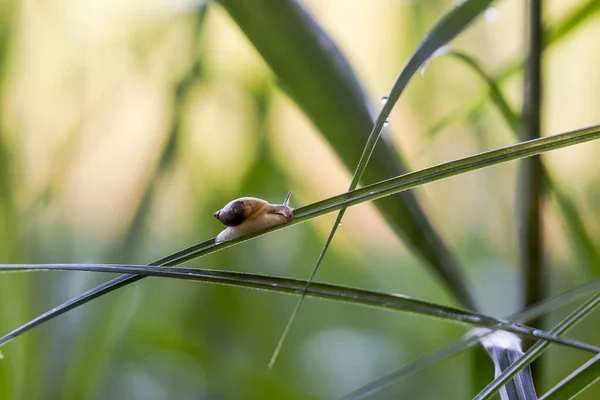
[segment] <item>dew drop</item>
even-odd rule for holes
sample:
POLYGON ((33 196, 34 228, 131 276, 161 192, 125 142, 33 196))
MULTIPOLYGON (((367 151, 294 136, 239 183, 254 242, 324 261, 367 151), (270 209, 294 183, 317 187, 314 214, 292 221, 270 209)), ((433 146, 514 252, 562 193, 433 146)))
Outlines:
POLYGON ((495 7, 488 7, 484 12, 483 16, 486 21, 488 22, 492 22, 496 21, 499 17, 499 12, 497 8, 495 7))
POLYGON ((384 126, 388 126, 389 124, 389 116, 385 121, 383 125, 384 126))
POLYGON ((338 227, 341 227, 343 224, 341 221, 338 225, 338 227))
POLYGON ((381 100, 382 104, 386 104, 388 100, 388 97, 386 96, 382 97, 381 100))

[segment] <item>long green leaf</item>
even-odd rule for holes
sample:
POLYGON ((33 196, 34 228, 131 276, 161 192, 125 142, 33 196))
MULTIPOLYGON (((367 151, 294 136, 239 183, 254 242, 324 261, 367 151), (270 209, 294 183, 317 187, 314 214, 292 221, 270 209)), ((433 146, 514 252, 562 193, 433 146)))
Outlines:
MULTIPOLYGON (((381 129, 401 91, 412 75, 412 70, 420 65, 435 42, 430 42, 407 66, 374 126, 371 112, 372 106, 346 59, 332 40, 296 0, 219 0, 272 70, 286 91, 319 130, 348 169, 354 170, 362 154, 369 155, 370 149, 365 149, 365 141, 369 141, 368 147, 373 146, 381 129), (375 133, 367 140, 370 131, 375 133)), ((406 193, 396 198, 388 198, 376 204, 393 230, 423 259, 428 263, 460 302, 471 309, 475 309, 475 304, 465 284, 466 280, 452 255, 428 220, 412 193, 406 193)), ((403 173, 407 170, 393 145, 384 138, 378 142, 361 183, 377 182, 403 173)), ((485 4, 489 4, 491 0, 470 0, 460 7, 460 13, 455 15, 452 24, 446 24, 439 33, 437 45, 446 41, 466 25, 462 22, 473 18, 485 4)), ((360 164, 365 165, 369 158, 363 156, 360 164)), ((354 178, 361 178, 359 172, 354 178)))
MULTIPOLYGON (((364 399, 383 390, 398 381, 425 368, 429 367, 470 347, 475 344, 489 333, 480 333, 469 335, 463 339, 452 343, 429 355, 377 379, 365 385, 343 397, 343 400, 355 400, 364 399)), ((523 323, 569 304, 580 300, 600 290, 600 279, 580 287, 573 289, 552 298, 546 299, 522 312, 509 316, 505 320, 509 322, 523 323)))
MULTIPOLYGON (((519 167, 519 181, 517 186, 519 222, 521 227, 518 231, 519 257, 519 267, 523 284, 523 300, 526 306, 537 303, 545 297, 544 274, 545 267, 544 258, 543 211, 544 203, 545 171, 540 157, 532 157, 522 162, 519 167)), ((527 59, 525 64, 523 84, 522 125, 519 137, 523 140, 535 139, 542 136, 542 109, 543 103, 542 59, 544 48, 544 37, 542 0, 529 0, 526 7, 528 19, 527 27, 526 42, 528 49, 527 59)), ((525 377, 539 381, 542 373, 538 366, 532 366, 531 373, 524 374, 525 377)), ((535 326, 542 326, 542 320, 530 322, 535 326)), ((534 382, 528 382, 532 387, 534 382)))
MULTIPOLYGON (((468 26, 481 13, 487 9, 492 0, 467 0, 443 17, 426 36, 401 72, 384 104, 383 108, 378 116, 365 145, 348 190, 354 190, 361 180, 391 111, 411 79, 421 66, 441 47, 451 40, 468 26)), ((314 278, 338 228, 341 224, 345 211, 344 207, 338 213, 320 254, 309 276, 307 283, 307 289, 314 278)), ((278 343, 269 364, 272 367, 290 330, 304 298, 302 295, 298 300, 278 343)), ((463 284, 464 280, 453 282, 459 296, 463 297, 462 302, 471 308, 478 309, 477 305, 469 293, 468 288, 463 284)), ((455 271, 449 270, 445 272, 449 279, 457 279, 461 276, 455 271)))
MULTIPOLYGON (((178 252, 155 262, 150 265, 175 266, 274 231, 295 225, 343 208, 388 196, 396 193, 471 171, 534 155, 600 138, 600 125, 520 143, 445 163, 357 189, 295 210, 294 219, 289 223, 229 241, 216 244, 214 238, 178 252)), ((142 279, 140 275, 124 275, 88 291, 56 307, 17 328, 0 339, 0 346, 35 327, 87 302, 122 287, 142 279)))
MULTIPOLYGON (((536 359, 550 346, 550 342, 543 340, 534 344, 527 352, 487 386, 473 399, 476 400, 484 400, 489 399, 505 384, 515 375, 524 368, 531 364, 536 359)), ((551 330, 551 332, 557 335, 561 335, 566 332, 576 324, 582 320, 600 304, 600 293, 597 293, 586 302, 579 307, 551 330)))
MULTIPOLYGON (((493 317, 474 312, 415 299, 399 294, 389 294, 362 289, 321 283, 316 283, 309 287, 307 294, 315 297, 324 298, 359 304, 412 312, 464 324, 504 330, 527 337, 540 338, 572 347, 600 354, 600 348, 553 335, 523 325, 506 323, 493 317)), ((130 265, 98 264, 0 264, 0 271, 25 271, 42 270, 85 271, 136 274, 138 276, 151 276, 173 278, 223 284, 278 292, 302 294, 307 281, 280 277, 229 271, 167 267, 130 265)))

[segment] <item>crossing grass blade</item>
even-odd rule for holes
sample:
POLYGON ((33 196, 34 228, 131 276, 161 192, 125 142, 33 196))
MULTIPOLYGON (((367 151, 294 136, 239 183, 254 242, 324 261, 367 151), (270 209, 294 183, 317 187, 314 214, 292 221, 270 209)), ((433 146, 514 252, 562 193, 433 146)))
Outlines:
MULTIPOLYGON (((216 244, 214 238, 180 251, 154 262, 149 266, 177 266, 189 261, 215 252, 268 233, 289 227, 344 208, 385 197, 429 183, 476 170, 570 146, 600 138, 600 125, 593 126, 500 148, 438 165, 373 184, 296 209, 294 219, 289 223, 229 241, 216 244)), ((127 274, 121 276, 103 284, 57 306, 47 312, 24 324, 0 338, 0 346, 37 326, 101 296, 145 278, 143 276, 127 274)))
MULTIPOLYGON (((314 297, 343 301, 349 303, 372 306, 395 310, 408 311, 422 315, 474 326, 498 329, 533 338, 541 338, 568 346, 595 353, 600 353, 600 348, 554 335, 519 324, 512 324, 487 315, 421 300, 398 294, 391 294, 350 287, 320 283, 315 283, 307 293, 314 297)), ((227 271, 170 267, 102 264, 0 264, 0 271, 48 271, 52 270, 126 273, 135 276, 152 276, 214 283, 302 295, 307 281, 273 276, 227 271)))
MULTIPOLYGON (((355 189, 361 180, 390 113, 414 74, 432 57, 435 52, 469 26, 476 17, 488 8, 492 0, 467 0, 446 15, 426 36, 401 72, 385 102, 383 108, 379 114, 368 138, 350 184, 349 191, 355 189)), ((469 292, 469 288, 464 284, 465 280, 459 270, 447 270, 442 272, 455 288, 455 292, 466 306, 472 309, 478 309, 477 304, 469 292)), ((310 274, 307 283, 307 288, 313 280, 345 214, 345 209, 341 209, 337 215, 326 241, 310 274)), ((298 300, 279 340, 269 363, 269 369, 273 366, 281 350, 285 340, 300 309, 304 296, 303 294, 298 300)))

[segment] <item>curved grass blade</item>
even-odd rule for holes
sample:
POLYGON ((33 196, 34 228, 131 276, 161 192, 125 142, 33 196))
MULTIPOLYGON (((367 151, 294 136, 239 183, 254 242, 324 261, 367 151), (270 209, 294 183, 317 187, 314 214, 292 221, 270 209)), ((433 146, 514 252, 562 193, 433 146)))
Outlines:
MULTIPOLYGON (((529 365, 543 353, 551 343, 544 340, 536 343, 518 360, 508 368, 477 395, 473 400, 484 400, 492 398, 494 394, 520 371, 529 365)), ((584 318, 600 304, 600 293, 597 293, 586 302, 579 307, 551 330, 552 334, 561 335, 566 332, 577 323, 584 318)))
POLYGON ((571 33, 577 30, 583 24, 600 12, 600 2, 593 0, 581 4, 579 4, 554 28, 547 29, 547 33, 546 35, 547 39, 546 48, 550 45, 558 42, 569 35, 571 33))
MULTIPOLYGON (((383 128, 393 108, 414 74, 418 71, 435 52, 469 26, 478 15, 487 9, 492 0, 467 0, 443 17, 426 36, 399 75, 378 116, 361 155, 359 162, 354 172, 348 191, 354 190, 358 185, 370 160, 383 128)), ((444 272, 447 276, 447 280, 454 279, 453 285, 458 289, 457 293, 462 303, 472 309, 478 309, 477 304, 470 294, 465 282, 456 271, 448 270, 444 272)), ((342 222, 346 209, 342 208, 338 213, 325 243, 307 281, 306 289, 313 280, 338 228, 342 222)), ((275 349, 268 366, 272 368, 282 348, 284 342, 299 311, 304 298, 303 294, 297 302, 275 349)))
POLYGON ((474 72, 486 83, 490 98, 513 133, 517 138, 520 125, 521 116, 516 113, 512 108, 501 91, 497 81, 493 77, 486 73, 483 67, 474 58, 463 52, 454 50, 450 50, 443 55, 452 57, 462 62, 474 72))
MULTIPOLYGON (((500 329, 520 335, 533 338, 540 338, 590 352, 600 353, 600 348, 554 335, 519 324, 512 324, 483 314, 421 300, 414 299, 408 296, 397 294, 390 294, 362 289, 322 283, 315 283, 308 292, 311 296, 330 299, 359 304, 412 312, 464 324, 495 329, 500 329)), ((302 294, 307 281, 274 276, 227 271, 169 267, 129 265, 101 264, 0 264, 0 271, 23 271, 44 270, 83 271, 125 273, 135 276, 153 276, 216 283, 280 292, 302 294)))
MULTIPOLYGON (((353 171, 364 150, 368 135, 373 129, 372 106, 348 62, 334 42, 297 0, 220 0, 221 4, 241 29, 276 76, 283 89, 302 110, 319 130, 348 169, 353 171)), ((475 309, 474 305, 457 262, 428 219, 412 193, 403 193, 397 197, 385 199, 376 204, 395 233, 429 266, 448 288, 452 295, 467 307, 475 309)), ((361 183, 377 182, 404 173, 408 170, 391 142, 383 138, 378 142, 361 183)), ((467 15, 492 0, 469 0, 461 10, 467 15)), ((375 124, 378 133, 395 101, 391 99, 375 124)), ((448 25, 442 34, 449 36, 458 26, 448 25)))
MULTIPOLYGON (((233 240, 216 244, 214 238, 180 251, 154 262, 149 266, 175 266, 271 232, 289 227, 346 207, 374 200, 426 184, 468 172, 566 147, 600 138, 600 124, 556 135, 520 143, 441 164, 374 184, 296 209, 294 218, 290 223, 278 226, 233 240)), ((17 328, 0 339, 0 346, 35 327, 85 303, 119 288, 143 279, 141 275, 123 275, 67 301, 17 328)))
POLYGON ((539 400, 549 400, 572 399, 582 393, 600 380, 600 355, 596 355, 581 366, 543 395, 539 400))

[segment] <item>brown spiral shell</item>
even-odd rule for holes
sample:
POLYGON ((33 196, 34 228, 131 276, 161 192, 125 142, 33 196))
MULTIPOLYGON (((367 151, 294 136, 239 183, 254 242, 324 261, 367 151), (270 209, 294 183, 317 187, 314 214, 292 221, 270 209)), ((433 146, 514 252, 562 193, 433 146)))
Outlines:
POLYGON ((268 202, 264 200, 252 197, 244 197, 230 202, 224 207, 213 214, 220 222, 227 226, 237 226, 244 222, 245 220, 253 217, 269 206, 268 202))

